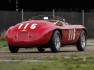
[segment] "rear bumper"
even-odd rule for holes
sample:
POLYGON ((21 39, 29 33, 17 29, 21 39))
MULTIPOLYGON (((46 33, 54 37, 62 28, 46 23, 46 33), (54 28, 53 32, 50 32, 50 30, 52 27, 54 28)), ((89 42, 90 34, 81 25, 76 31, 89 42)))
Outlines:
POLYGON ((29 34, 27 35, 29 36, 25 35, 25 32, 23 37, 23 35, 15 35, 11 37, 7 36, 7 38, 6 38, 9 45, 11 45, 21 47, 25 47, 23 48, 28 47, 35 47, 36 46, 48 44, 49 41, 51 37, 47 34, 48 35, 45 35, 41 34, 43 35, 39 34, 35 35, 35 36, 31 34, 29 34))
POLYGON ((49 37, 45 37, 47 38, 43 38, 35 40, 25 40, 21 41, 23 40, 17 41, 19 40, 13 40, 12 38, 7 40, 8 44, 14 46, 25 48, 29 47, 33 47, 41 45, 44 45, 48 43, 49 41, 49 37))
POLYGON ((31 41, 16 41, 10 40, 12 41, 8 41, 8 44, 13 46, 24 47, 32 47, 36 45, 37 44, 35 44, 31 41))

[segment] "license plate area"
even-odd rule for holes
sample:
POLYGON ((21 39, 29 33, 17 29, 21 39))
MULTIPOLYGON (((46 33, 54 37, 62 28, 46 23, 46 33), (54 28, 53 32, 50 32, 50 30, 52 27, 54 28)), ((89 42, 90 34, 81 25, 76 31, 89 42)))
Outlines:
POLYGON ((20 32, 18 35, 18 40, 20 41, 24 41, 28 40, 28 32, 20 32))

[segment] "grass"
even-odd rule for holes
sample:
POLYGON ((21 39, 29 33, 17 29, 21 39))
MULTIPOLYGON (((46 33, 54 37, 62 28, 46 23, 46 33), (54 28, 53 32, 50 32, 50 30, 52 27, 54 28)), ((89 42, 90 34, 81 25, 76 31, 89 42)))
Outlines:
POLYGON ((0 49, 1 49, 8 46, 7 42, 5 41, 0 41, 0 49))
POLYGON ((0 49, 4 47, 7 47, 7 44, 5 36, 6 32, 5 29, 0 35, 0 49))
POLYGON ((77 61, 76 64, 73 60, 70 64, 70 62, 64 62, 66 61, 62 62, 64 61, 60 62, 55 62, 49 63, 41 62, 43 63, 38 62, 28 63, 1 63, 0 66, 0 70, 7 70, 5 69, 10 70, 93 70, 94 68, 94 63, 82 62, 78 63, 77 61))
POLYGON ((5 35, 6 33, 5 29, 0 35, 0 41, 6 41, 5 35))
POLYGON ((21 60, 20 62, 0 62, 0 70, 7 70, 5 69, 10 70, 93 70, 94 68, 94 53, 90 53, 82 54, 73 53, 71 54, 67 54, 69 55, 63 54, 65 55, 61 54, 56 54, 51 57, 49 56, 50 57, 32 58, 33 57, 29 58, 19 59, 15 58, 12 60, 21 60), (55 61, 53 62, 22 62, 22 60, 36 60, 47 61, 55 61))
MULTIPOLYGON (((49 61, 61 62, 65 62, 72 63, 72 61, 76 63, 76 62, 80 63, 81 62, 91 62, 92 63, 93 62, 94 64, 94 53, 93 52, 91 53, 86 53, 82 54, 78 53, 80 54, 74 53, 69 54, 71 53, 68 54, 54 54, 50 56, 41 57, 37 56, 39 57, 30 57, 26 58, 20 57, 11 57, 12 60, 35 60, 46 61, 44 60, 49 61)), ((44 56, 44 55, 43 54, 43 56, 44 56)))

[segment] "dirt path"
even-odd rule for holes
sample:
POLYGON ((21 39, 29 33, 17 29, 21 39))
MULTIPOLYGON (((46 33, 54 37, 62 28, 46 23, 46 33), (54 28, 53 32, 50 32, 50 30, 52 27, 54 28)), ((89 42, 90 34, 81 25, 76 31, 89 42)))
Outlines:
POLYGON ((11 59, 18 58, 16 59, 20 58, 24 59, 22 58, 37 58, 48 57, 52 57, 58 55, 63 55, 76 54, 81 54, 94 53, 94 40, 88 40, 87 42, 87 46, 85 50, 86 51, 81 52, 77 51, 77 49, 75 45, 68 46, 62 47, 60 52, 56 53, 52 53, 50 49, 49 48, 47 49, 46 50, 44 53, 39 53, 37 49, 33 48, 34 49, 27 48, 29 49, 24 49, 24 48, 19 50, 19 52, 17 53, 10 53, 9 49, 7 48, 9 47, 4 48, 0 50, 0 59, 11 59))

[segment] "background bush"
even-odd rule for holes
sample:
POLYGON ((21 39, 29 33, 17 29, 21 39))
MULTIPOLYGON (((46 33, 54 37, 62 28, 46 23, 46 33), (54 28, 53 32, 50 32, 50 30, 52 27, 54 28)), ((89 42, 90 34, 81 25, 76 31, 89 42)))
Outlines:
POLYGON ((4 31, 0 33, 0 41, 6 41, 6 36, 5 38, 6 31, 4 29, 4 31))
POLYGON ((6 31, 5 30, 1 32, 0 35, 0 49, 4 47, 7 47, 8 43, 7 45, 6 36, 5 38, 6 31))

